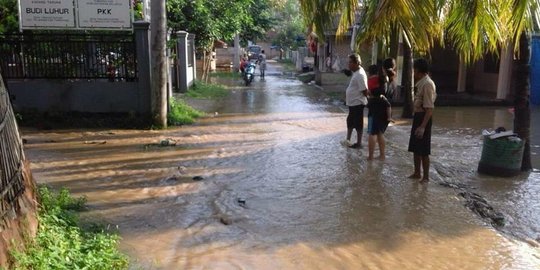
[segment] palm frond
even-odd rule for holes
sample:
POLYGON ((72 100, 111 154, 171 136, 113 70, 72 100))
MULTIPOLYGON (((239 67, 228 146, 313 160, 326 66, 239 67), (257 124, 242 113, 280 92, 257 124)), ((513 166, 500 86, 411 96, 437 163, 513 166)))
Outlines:
POLYGON ((433 46, 434 40, 442 35, 442 27, 439 16, 439 7, 443 5, 444 1, 425 1, 403 0, 365 0, 363 7, 363 11, 360 23, 360 29, 357 41, 359 43, 368 40, 384 40, 392 36, 394 29, 398 29, 404 33, 409 41, 419 50, 426 50, 433 46))
POLYGON ((540 28, 540 3, 536 0, 513 0, 512 3, 512 15, 511 19, 513 39, 515 43, 515 47, 518 48, 519 40, 520 35, 524 32, 530 32, 540 28))
POLYGON ((507 32, 505 32, 507 25, 501 19, 506 16, 507 8, 503 1, 481 0, 454 0, 451 5, 446 20, 446 28, 447 38, 454 48, 462 60, 468 63, 483 57, 486 52, 497 52, 501 42, 507 41, 507 32))

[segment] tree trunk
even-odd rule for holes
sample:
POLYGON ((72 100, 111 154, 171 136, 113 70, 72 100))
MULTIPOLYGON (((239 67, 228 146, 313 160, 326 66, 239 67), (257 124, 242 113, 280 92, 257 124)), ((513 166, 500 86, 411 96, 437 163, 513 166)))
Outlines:
POLYGON ((530 117, 531 117, 529 97, 530 97, 530 67, 529 63, 530 57, 530 38, 527 33, 522 33, 520 39, 519 58, 516 62, 517 66, 516 67, 515 79, 516 85, 514 104, 515 113, 514 122, 514 130, 521 139, 525 140, 525 146, 522 163, 521 167, 522 171, 527 171, 532 169, 530 147, 530 117))
POLYGON ((201 81, 208 83, 209 79, 209 73, 211 69, 212 51, 212 50, 208 51, 205 51, 203 59, 203 73, 201 81))
POLYGON ((151 2, 151 55, 152 62, 151 67, 152 72, 151 93, 151 104, 153 124, 159 127, 166 128, 167 126, 167 69, 166 46, 166 25, 165 0, 156 0, 151 2))
POLYGON ((206 50, 206 48, 203 53, 203 65, 202 70, 201 81, 208 83, 209 79, 209 75, 211 68, 211 64, 212 58, 213 46, 210 50, 206 50))
POLYGON ((388 55, 385 56, 385 58, 389 56, 389 57, 393 57, 397 62, 397 58, 399 49, 399 31, 395 28, 393 28, 391 37, 390 38, 389 50, 388 55))
POLYGON ((404 97, 404 101, 402 114, 402 118, 413 118, 413 80, 412 76, 413 70, 413 57, 412 50, 408 42, 403 42, 403 50, 404 56, 403 63, 403 73, 402 84, 404 97))

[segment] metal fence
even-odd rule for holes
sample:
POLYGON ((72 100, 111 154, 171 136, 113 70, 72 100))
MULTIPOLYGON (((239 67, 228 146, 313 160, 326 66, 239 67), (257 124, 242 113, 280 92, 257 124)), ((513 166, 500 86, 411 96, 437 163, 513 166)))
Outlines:
POLYGON ((0 35, 0 67, 3 71, 4 79, 107 79, 111 81, 136 81, 138 77, 136 58, 136 47, 133 34, 59 34, 55 33, 45 34, 24 33, 11 35, 0 35))
POLYGON ((4 85, 2 77, 0 75, 0 232, 5 225, 8 218, 12 218, 14 214, 14 210, 18 208, 18 197, 24 192, 23 166, 24 154, 16 123, 15 118, 11 105, 8 93, 4 85))

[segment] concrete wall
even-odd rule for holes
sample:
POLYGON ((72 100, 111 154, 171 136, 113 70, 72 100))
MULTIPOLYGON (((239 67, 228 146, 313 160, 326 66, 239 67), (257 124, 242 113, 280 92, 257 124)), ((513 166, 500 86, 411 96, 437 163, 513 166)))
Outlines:
POLYGON ((475 64, 474 69, 474 76, 470 78, 470 76, 466 79, 474 81, 474 90, 473 88, 474 93, 481 93, 488 94, 490 97, 492 94, 494 98, 497 93, 498 77, 498 73, 488 73, 484 72, 484 61, 481 60, 475 64))
POLYGON ((197 60, 196 62, 195 45, 194 40, 195 36, 184 31, 178 31, 177 34, 177 66, 176 77, 178 90, 181 92, 187 92, 190 86, 195 82, 196 76, 197 60), (190 57, 193 62, 191 64, 189 63, 190 57))
MULTIPOLYGON (((219 67, 230 67, 233 61, 234 55, 234 47, 230 47, 226 48, 216 48, 216 66, 219 67)), ((242 54, 243 53, 239 54, 242 55, 242 54)))
POLYGON ((13 105, 16 111, 22 111, 35 110, 43 112, 45 111, 84 112, 98 113, 107 112, 137 112, 146 111, 142 107, 143 101, 139 100, 138 93, 138 82, 120 82, 78 81, 72 82, 68 81, 40 80, 30 80, 28 81, 10 81, 8 85, 12 97, 13 105))

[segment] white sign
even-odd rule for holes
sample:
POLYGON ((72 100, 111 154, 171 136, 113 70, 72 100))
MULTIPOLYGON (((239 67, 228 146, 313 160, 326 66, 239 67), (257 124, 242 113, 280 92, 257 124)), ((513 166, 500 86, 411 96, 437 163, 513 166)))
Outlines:
POLYGON ((132 14, 130 8, 130 0, 77 0, 78 4, 78 22, 79 28, 100 28, 131 29, 131 24, 132 14))
POLYGON ((130 6, 130 0, 19 0, 19 7, 20 29, 97 29, 120 30, 128 30, 132 29, 133 13, 130 6))
POLYGON ((20 0, 20 6, 19 8, 21 28, 25 29, 32 28, 75 28, 74 4, 72 0, 20 0))

